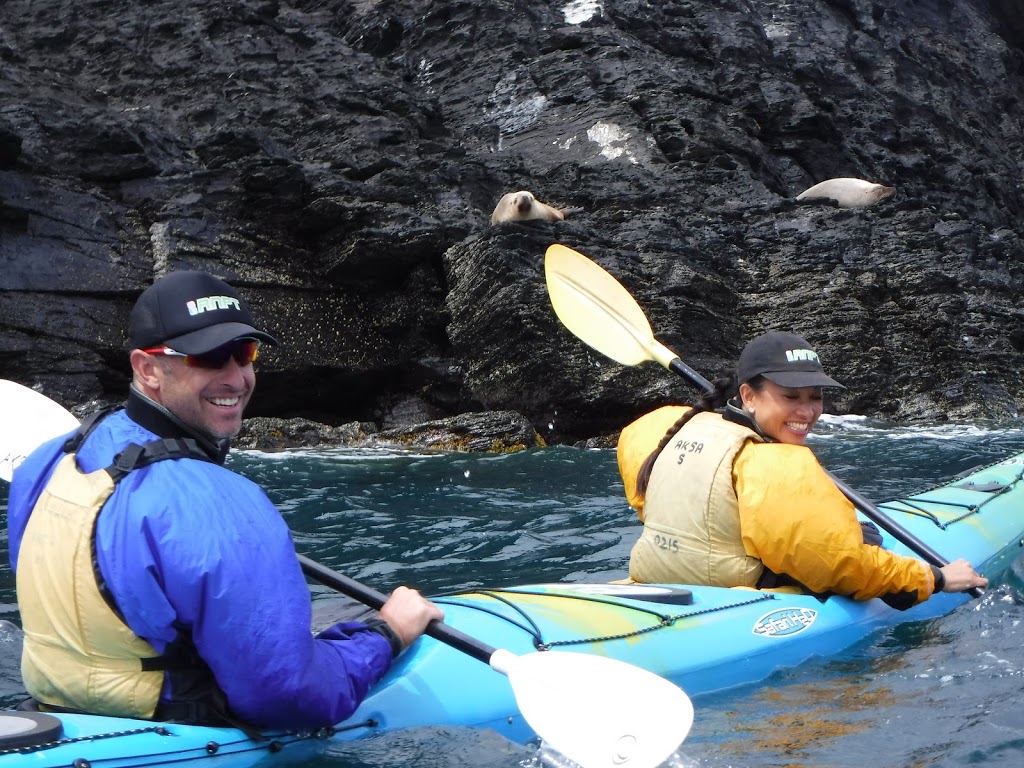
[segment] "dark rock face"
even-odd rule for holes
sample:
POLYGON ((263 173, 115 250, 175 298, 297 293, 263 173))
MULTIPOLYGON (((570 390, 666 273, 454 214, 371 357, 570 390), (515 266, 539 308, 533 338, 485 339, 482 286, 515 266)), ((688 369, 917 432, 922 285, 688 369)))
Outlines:
POLYGON ((1015 0, 944 0, 891 4, 852 0, 810 2, 589 2, 261 0, 6 0, 0 7, 0 375, 36 387, 69 406, 121 398, 128 381, 125 344, 128 310, 140 290, 169 269, 204 268, 237 285, 282 344, 265 357, 251 415, 312 418, 335 425, 370 421, 383 430, 485 410, 522 413, 549 443, 611 432, 650 406, 689 396, 684 384, 654 364, 628 368, 606 361, 562 328, 546 299, 542 254, 553 241, 579 248, 617 276, 645 308, 658 339, 709 378, 725 373, 748 338, 771 328, 796 330, 814 343, 832 374, 849 386, 828 408, 900 419, 1015 415, 1024 403, 1024 313, 1017 301, 1024 278, 1024 23, 1015 0), (848 175, 896 186, 896 197, 863 210, 793 202, 795 195, 818 181, 848 175), (564 222, 488 223, 502 193, 528 188, 546 203, 583 209, 564 222))

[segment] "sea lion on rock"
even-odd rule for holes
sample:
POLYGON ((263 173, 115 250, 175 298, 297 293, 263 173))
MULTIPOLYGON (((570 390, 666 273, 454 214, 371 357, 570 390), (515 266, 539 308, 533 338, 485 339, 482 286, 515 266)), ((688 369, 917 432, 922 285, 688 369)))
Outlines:
POLYGON ((895 188, 856 178, 833 178, 814 185, 797 196, 796 200, 834 199, 840 208, 863 208, 892 197, 895 193, 895 188))
POLYGON ((563 209, 555 208, 538 200, 527 190, 504 194, 496 206, 491 216, 491 225, 509 221, 541 220, 552 221, 562 221, 572 209, 563 209))

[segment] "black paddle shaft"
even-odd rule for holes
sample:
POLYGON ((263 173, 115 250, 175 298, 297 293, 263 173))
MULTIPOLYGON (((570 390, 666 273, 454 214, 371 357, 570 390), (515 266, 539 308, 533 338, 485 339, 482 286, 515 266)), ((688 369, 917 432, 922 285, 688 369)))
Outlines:
MULTIPOLYGON (((946 559, 883 512, 875 505, 830 472, 826 471, 829 477, 849 501, 872 521, 889 532, 894 537, 930 564, 941 568, 949 563, 946 559)), ((706 391, 712 390, 712 384, 677 357, 670 361, 668 368, 694 385, 706 391)), ((974 597, 979 597, 984 593, 978 588, 972 588, 968 593, 974 597)))
MULTIPOLYGON (((304 573, 315 581, 350 597, 369 607, 379 610, 387 600, 387 596, 380 592, 304 556, 300 554, 297 557, 304 573)), ((496 649, 439 621, 431 621, 426 630, 426 634, 488 665, 496 649)))
POLYGON ((668 367, 675 373, 686 379, 693 385, 707 392, 711 391, 713 387, 712 383, 685 363, 679 358, 675 356, 670 362, 668 367))

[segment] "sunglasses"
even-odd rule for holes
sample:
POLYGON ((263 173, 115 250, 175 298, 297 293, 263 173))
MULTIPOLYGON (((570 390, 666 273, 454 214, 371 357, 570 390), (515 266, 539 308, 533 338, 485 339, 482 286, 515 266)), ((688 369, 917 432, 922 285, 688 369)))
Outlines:
POLYGON ((197 354, 184 354, 165 346, 141 350, 148 354, 171 356, 183 358, 185 365, 189 367, 216 370, 222 369, 227 363, 229 359, 233 359, 239 367, 244 367, 252 363, 259 357, 260 341, 248 339, 243 339, 230 342, 205 353, 197 354))

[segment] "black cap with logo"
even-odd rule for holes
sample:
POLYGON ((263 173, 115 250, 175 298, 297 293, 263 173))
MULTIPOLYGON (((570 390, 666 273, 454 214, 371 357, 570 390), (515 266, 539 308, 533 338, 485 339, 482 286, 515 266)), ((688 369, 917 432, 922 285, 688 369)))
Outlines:
POLYGON ((845 387, 825 374, 821 362, 806 340, 800 336, 792 333, 772 331, 761 335, 749 342, 742 352, 737 365, 737 379, 741 384, 761 375, 781 386, 793 388, 804 387, 845 387))
POLYGON ((256 328, 250 312, 238 293, 225 282, 207 273, 199 271, 181 271, 171 273, 157 280, 140 295, 130 314, 129 329, 129 342, 132 349, 145 349, 163 345, 185 354, 203 354, 238 338, 253 338, 269 344, 278 343, 274 337, 256 328))

